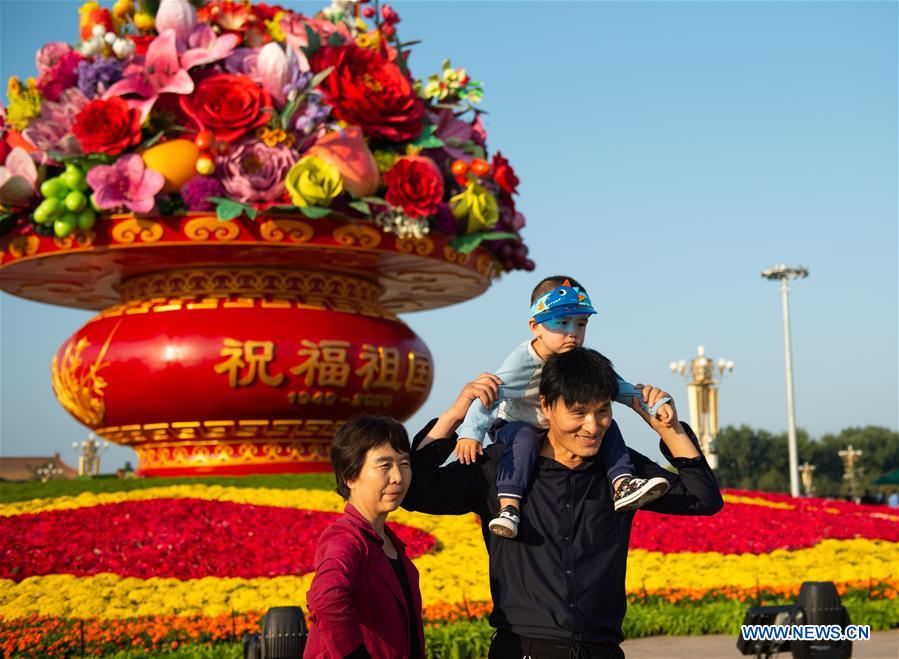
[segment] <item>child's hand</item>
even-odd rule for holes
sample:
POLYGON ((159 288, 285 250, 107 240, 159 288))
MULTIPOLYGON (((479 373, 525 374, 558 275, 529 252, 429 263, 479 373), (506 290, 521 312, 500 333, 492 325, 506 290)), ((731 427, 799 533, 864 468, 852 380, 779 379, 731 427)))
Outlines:
POLYGON ((461 464, 471 464, 475 462, 478 455, 483 454, 483 447, 481 443, 473 439, 462 438, 457 441, 455 448, 454 453, 458 458, 461 464))
POLYGON ((676 416, 672 407, 668 402, 660 407, 656 415, 656 416, 666 427, 671 428, 673 427, 676 420, 676 416))
POLYGON ((641 393, 632 398, 632 407, 655 431, 661 433, 669 431, 677 427, 678 419, 674 402, 670 394, 652 385, 638 384, 634 386, 641 393), (641 405, 641 399, 650 409, 662 399, 667 397, 671 401, 662 405, 655 416, 651 416, 641 405))

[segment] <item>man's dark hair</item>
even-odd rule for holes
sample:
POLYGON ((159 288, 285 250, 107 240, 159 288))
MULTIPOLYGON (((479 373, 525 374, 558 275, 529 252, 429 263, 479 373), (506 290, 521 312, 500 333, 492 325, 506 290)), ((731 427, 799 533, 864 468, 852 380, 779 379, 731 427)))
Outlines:
POLYGON ((336 480, 336 492, 346 500, 350 493, 347 482, 359 477, 368 450, 388 445, 399 453, 408 453, 411 447, 406 429, 399 421, 387 416, 361 416, 349 421, 336 432, 331 445, 330 457, 336 480))
POLYGON ((616 375, 611 362, 605 356, 592 349, 579 347, 566 352, 554 354, 547 359, 543 368, 539 388, 539 392, 548 407, 560 399, 567 405, 588 404, 599 401, 610 401, 615 399, 619 392, 616 375))
POLYGON ((586 294, 586 290, 578 281, 571 277, 564 275, 558 275, 545 278, 538 283, 533 290, 531 296, 531 305, 543 295, 565 284, 566 279, 569 281, 570 286, 578 288, 581 292, 586 294))

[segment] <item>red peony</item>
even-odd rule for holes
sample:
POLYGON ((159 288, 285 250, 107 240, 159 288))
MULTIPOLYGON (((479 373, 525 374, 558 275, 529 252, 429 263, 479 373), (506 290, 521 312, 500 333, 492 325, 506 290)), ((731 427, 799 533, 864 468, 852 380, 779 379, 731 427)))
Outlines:
POLYGON ((139 144, 141 140, 141 116, 139 110, 130 108, 126 102, 117 96, 106 100, 96 99, 86 104, 75 117, 72 131, 85 153, 102 153, 117 155, 129 147, 139 144))
POLYGON ((353 125, 359 125, 366 135, 398 142, 412 140, 419 136, 422 130, 425 111, 424 103, 416 94, 410 81, 396 64, 389 62, 378 52, 350 44, 340 47, 326 47, 318 50, 310 63, 313 70, 319 72, 332 65, 335 69, 324 81, 319 88, 334 111, 335 117, 353 125))
POLYGON ((501 190, 510 195, 515 193, 519 182, 519 180, 509 162, 498 151, 494 156, 492 163, 494 181, 498 184, 501 190))
POLYGON ((38 88, 45 99, 55 102, 59 100, 61 94, 65 89, 75 86, 78 80, 77 67, 84 58, 78 51, 70 51, 61 57, 41 75, 38 81, 38 88))
POLYGON ((444 192, 443 180, 439 170, 432 160, 424 157, 412 156, 398 159, 394 165, 384 174, 383 179, 387 187, 386 199, 392 206, 399 207, 410 217, 415 218, 433 215, 443 198, 444 192))
POLYGON ((249 131, 267 123, 270 119, 273 105, 269 93, 247 76, 232 74, 217 74, 207 78, 198 84, 193 94, 180 97, 180 104, 183 111, 195 121, 199 129, 211 131, 217 139, 227 142, 232 142, 249 131))

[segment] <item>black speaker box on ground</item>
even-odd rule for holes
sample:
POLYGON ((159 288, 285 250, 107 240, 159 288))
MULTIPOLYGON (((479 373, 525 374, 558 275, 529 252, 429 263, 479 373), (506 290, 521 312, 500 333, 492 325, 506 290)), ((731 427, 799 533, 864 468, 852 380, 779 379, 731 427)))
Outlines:
POLYGON ((306 641, 307 629, 302 609, 297 606, 271 607, 263 618, 261 637, 261 659, 298 659, 302 657, 306 641))

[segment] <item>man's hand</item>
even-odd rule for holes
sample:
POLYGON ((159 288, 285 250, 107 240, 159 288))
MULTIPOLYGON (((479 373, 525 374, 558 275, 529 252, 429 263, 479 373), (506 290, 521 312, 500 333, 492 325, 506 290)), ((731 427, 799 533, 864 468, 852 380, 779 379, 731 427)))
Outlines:
POLYGON ((461 422, 465 417, 471 404, 478 398, 487 410, 492 406, 498 396, 499 386, 502 382, 496 375, 485 372, 472 381, 465 385, 456 400, 445 413, 451 415, 461 422))
POLYGON ((454 452, 461 464, 471 464, 475 462, 478 455, 483 454, 483 447, 481 443, 476 440, 467 438, 461 438, 457 440, 454 452))

